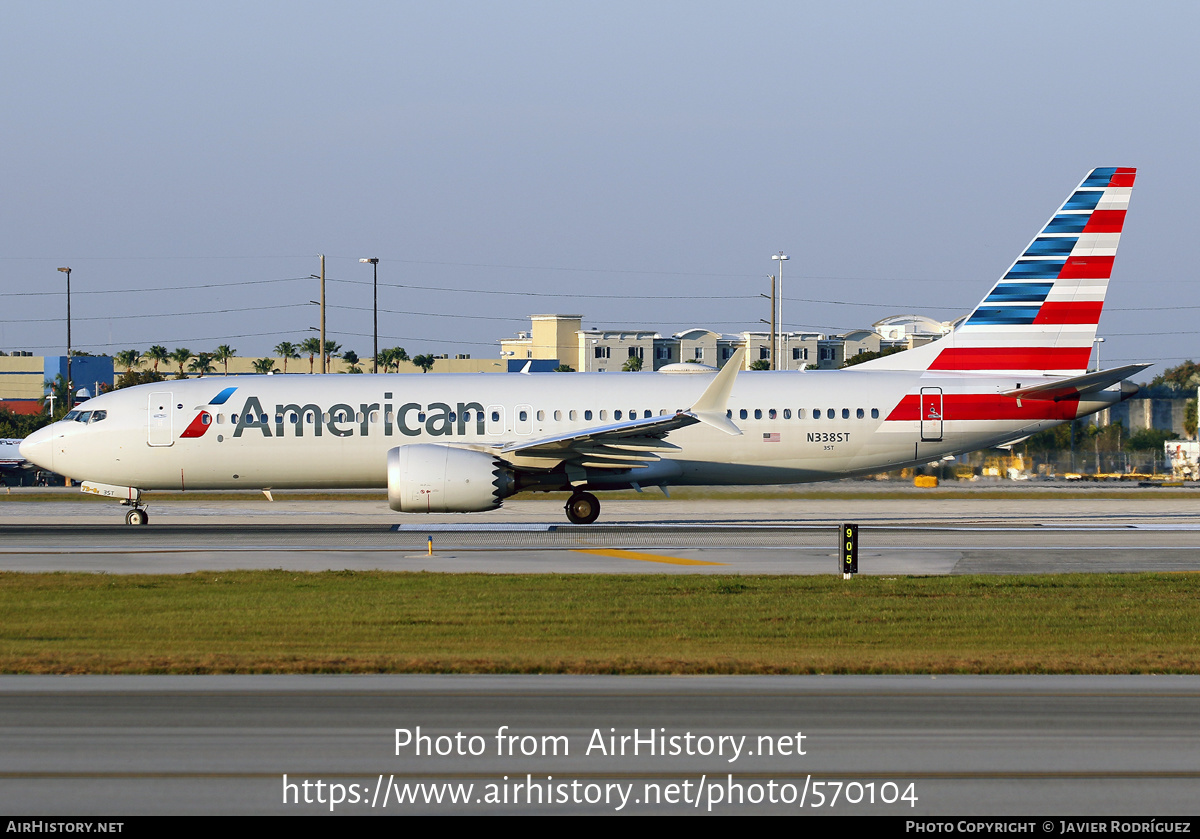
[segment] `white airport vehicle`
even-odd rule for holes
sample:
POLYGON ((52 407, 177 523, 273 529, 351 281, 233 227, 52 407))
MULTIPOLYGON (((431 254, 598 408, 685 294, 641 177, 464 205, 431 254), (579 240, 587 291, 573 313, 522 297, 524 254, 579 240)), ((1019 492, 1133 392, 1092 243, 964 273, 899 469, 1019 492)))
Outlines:
POLYGON ((0 439, 0 470, 18 469, 29 468, 30 464, 19 454, 19 447, 22 441, 21 439, 0 439))
POLYGON ((762 485, 819 481, 904 467, 1010 442, 1130 398, 1138 389, 1126 380, 1149 364, 1086 373, 1136 170, 1111 167, 1091 171, 975 309, 953 332, 930 344, 837 371, 743 372, 743 349, 718 372, 265 376, 171 381, 105 393, 23 441, 20 454, 41 467, 83 481, 83 491, 122 500, 130 524, 146 524, 140 493, 156 489, 387 488, 390 508, 404 513, 473 512, 498 508, 506 497, 521 491, 571 491, 565 510, 571 523, 593 523, 599 514, 598 490, 691 485, 762 485))

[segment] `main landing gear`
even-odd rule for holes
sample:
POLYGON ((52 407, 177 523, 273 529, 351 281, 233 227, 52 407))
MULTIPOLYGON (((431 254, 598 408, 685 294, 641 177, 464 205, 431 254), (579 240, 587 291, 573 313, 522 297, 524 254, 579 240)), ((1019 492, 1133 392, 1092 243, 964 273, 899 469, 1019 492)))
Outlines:
POLYGON ((125 516, 125 521, 127 525, 133 525, 138 526, 148 524, 148 514, 146 510, 138 506, 132 506, 125 516))
POLYGON ((600 503, 594 495, 586 492, 576 492, 571 495, 564 508, 569 521, 574 524, 590 524, 596 521, 600 512, 600 503))

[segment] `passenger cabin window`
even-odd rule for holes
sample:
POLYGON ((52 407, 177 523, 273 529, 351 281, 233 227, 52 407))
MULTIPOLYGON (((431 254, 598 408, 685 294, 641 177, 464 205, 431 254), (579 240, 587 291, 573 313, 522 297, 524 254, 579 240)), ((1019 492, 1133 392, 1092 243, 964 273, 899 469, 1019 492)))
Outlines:
POLYGON ((763 413, 761 409, 755 409, 754 414, 755 419, 762 419, 763 413))
POLYGON ((783 415, 784 419, 792 419, 792 413, 791 409, 783 409, 783 415))
POLYGON ((842 419, 850 419, 850 412, 848 408, 842 408, 842 419))
MULTIPOLYGON (((518 415, 518 419, 523 422, 528 420, 528 412, 525 410, 521 410, 518 415)), ((419 419, 424 422, 424 416, 421 414, 419 414, 419 419)))
POLYGON ((871 419, 879 419, 879 409, 875 408, 871 408, 871 419))
POLYGON ((585 421, 590 421, 593 417, 593 412, 590 410, 584 410, 584 417, 585 421))
POLYGON ((615 420, 621 420, 623 417, 623 412, 620 410, 615 410, 613 415, 615 420))
POLYGON ((748 413, 747 409, 739 409, 739 418, 744 420, 748 418, 748 413))
POLYGON ((858 408, 856 412, 856 416, 859 420, 865 418, 865 414, 864 409, 858 408))
POLYGON ((820 419, 821 417, 821 410, 819 409, 813 409, 813 419, 820 419))

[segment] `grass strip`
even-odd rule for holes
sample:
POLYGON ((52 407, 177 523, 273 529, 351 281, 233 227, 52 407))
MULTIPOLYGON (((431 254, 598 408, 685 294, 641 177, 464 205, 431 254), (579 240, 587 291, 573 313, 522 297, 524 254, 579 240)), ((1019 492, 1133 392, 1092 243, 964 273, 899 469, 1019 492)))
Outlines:
POLYGON ((468 575, 373 572, 301 573, 278 571, 200 572, 186 575, 0 574, 0 673, 581 673, 614 674, 951 673, 1195 673, 1200 671, 1200 574, 1161 574, 858 578, 679 575, 468 575))

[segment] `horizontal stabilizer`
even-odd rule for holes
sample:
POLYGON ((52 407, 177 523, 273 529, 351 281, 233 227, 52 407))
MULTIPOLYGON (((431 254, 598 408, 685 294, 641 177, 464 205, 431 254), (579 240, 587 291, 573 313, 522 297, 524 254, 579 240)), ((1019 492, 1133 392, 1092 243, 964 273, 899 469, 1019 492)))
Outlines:
POLYGON ((1069 378, 1043 384, 1006 391, 1003 395, 1023 400, 1056 402, 1105 389, 1151 366, 1144 363, 1131 365, 1069 378))

